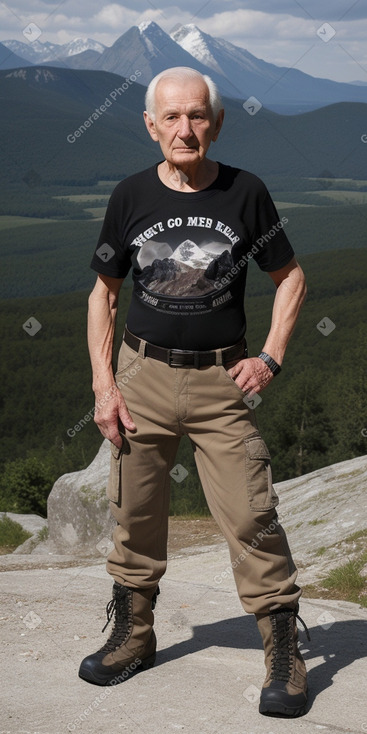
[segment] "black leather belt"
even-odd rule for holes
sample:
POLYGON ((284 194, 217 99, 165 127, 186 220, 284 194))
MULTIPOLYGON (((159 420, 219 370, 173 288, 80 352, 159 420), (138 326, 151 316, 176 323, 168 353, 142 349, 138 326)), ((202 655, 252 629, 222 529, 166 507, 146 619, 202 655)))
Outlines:
MULTIPOLYGON (((146 342, 145 347, 145 355, 163 362, 174 368, 185 367, 199 368, 203 366, 216 365, 216 350, 200 351, 195 351, 175 349, 168 349, 146 342)), ((221 349, 222 357, 222 364, 225 365, 233 360, 247 357, 247 350, 246 341, 244 338, 239 342, 232 346, 221 349)), ((133 334, 125 327, 123 339, 131 348, 138 352, 142 340, 133 334)))

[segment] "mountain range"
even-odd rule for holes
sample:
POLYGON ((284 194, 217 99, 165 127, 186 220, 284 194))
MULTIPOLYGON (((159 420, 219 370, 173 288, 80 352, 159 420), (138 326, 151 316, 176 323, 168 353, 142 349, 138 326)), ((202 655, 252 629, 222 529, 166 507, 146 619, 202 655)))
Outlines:
POLYGON ((147 86, 154 75, 167 68, 174 66, 190 66, 211 76, 224 96, 244 101, 253 96, 266 108, 284 114, 295 114, 340 102, 367 102, 367 86, 363 83, 346 84, 311 76, 294 68, 280 67, 255 57, 245 49, 222 39, 210 36, 191 23, 174 28, 170 35, 164 31, 153 20, 132 27, 117 39, 110 48, 90 39, 78 38, 67 44, 41 43, 38 39, 31 44, 8 39, 0 45, 0 69, 17 68, 33 64, 79 69, 100 70, 114 73, 127 78, 139 70, 141 84, 147 86))
MULTIPOLYGON (((0 152, 1 177, 5 186, 21 180, 35 182, 34 171, 43 183, 88 183, 104 178, 117 180, 155 163, 161 156, 159 146, 152 141, 145 128, 143 117, 145 87, 136 82, 122 89, 120 76, 104 71, 74 70, 62 68, 32 66, 27 68, 0 71, 0 95, 3 101, 3 109, 0 121, 0 136, 6 142, 0 152)), ((360 141, 366 118, 366 104, 339 103, 298 115, 280 115, 263 107, 254 115, 247 114, 239 100, 226 98, 223 131, 210 151, 211 157, 255 172, 260 176, 278 175, 287 176, 320 176, 326 170, 336 177, 365 179, 365 145, 360 141)))

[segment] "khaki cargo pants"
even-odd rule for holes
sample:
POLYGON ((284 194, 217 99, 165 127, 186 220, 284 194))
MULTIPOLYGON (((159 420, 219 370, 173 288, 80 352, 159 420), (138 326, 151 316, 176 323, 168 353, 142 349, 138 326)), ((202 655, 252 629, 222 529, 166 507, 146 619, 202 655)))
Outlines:
MULTIPOLYGON (((276 509, 278 498, 273 488, 269 452, 258 431, 254 413, 244 402, 244 395, 221 364, 221 349, 217 353, 217 365, 199 368, 173 368, 164 363, 144 356, 144 340, 138 354, 123 341, 119 355, 116 379, 138 430, 134 433, 126 431, 122 452, 111 444, 111 470, 107 491, 112 512, 117 522, 114 532, 114 548, 107 558, 107 571, 120 583, 132 588, 147 588, 157 584, 166 570, 170 477, 181 436, 188 435, 193 446, 197 469, 209 508, 227 540, 234 577, 241 602, 246 612, 262 613, 281 605, 294 604, 302 592, 295 583, 297 571, 291 556, 285 533, 278 521, 276 509)), ((222 569, 219 564, 215 579, 220 583, 222 569)))

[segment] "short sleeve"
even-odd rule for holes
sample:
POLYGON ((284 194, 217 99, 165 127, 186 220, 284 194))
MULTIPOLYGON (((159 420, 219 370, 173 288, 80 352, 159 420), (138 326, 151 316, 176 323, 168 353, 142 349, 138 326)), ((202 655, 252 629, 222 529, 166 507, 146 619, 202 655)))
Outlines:
POLYGON ((124 245, 124 236, 123 217, 124 205, 123 188, 120 183, 114 190, 109 200, 103 224, 94 254, 91 263, 91 268, 99 273, 112 277, 123 278, 128 274, 131 266, 131 261, 129 252, 124 245))
POLYGON ((255 227, 251 236, 253 257, 259 266, 263 271, 271 272, 279 269, 287 265, 294 256, 294 251, 284 231, 284 225, 287 221, 284 216, 281 220, 271 197, 264 184, 263 186, 264 194, 257 201, 255 216, 255 227))

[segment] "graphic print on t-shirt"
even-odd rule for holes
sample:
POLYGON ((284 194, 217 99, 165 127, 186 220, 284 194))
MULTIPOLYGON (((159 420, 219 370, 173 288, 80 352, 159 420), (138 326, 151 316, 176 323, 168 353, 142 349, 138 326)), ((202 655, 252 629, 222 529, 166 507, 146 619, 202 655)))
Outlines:
POLYGON ((202 299, 212 293, 218 294, 218 282, 221 277, 227 275, 233 266, 232 247, 241 239, 230 227, 223 222, 208 217, 188 216, 185 221, 180 217, 170 218, 165 222, 156 223, 135 238, 129 245, 139 248, 136 257, 136 263, 141 271, 136 277, 135 286, 140 285, 142 290, 138 294, 146 304, 164 310, 176 310, 201 311, 221 305, 219 299, 202 299), (194 310, 191 301, 184 302, 180 299, 196 299, 194 310), (152 236, 158 233, 158 237, 152 236))

